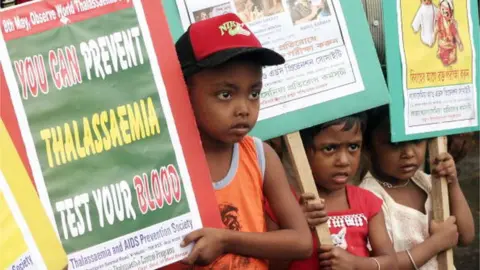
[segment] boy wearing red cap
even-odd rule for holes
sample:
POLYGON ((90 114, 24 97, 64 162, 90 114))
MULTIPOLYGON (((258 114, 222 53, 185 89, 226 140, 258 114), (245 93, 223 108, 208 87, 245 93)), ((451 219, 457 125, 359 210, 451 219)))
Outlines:
POLYGON ((285 60, 278 53, 262 47, 258 40, 235 14, 226 14, 192 24, 185 34, 177 41, 176 48, 190 97, 210 171, 217 200, 225 229, 203 228, 186 236, 182 244, 196 243, 185 262, 189 264, 206 265, 211 269, 268 269, 267 259, 298 259, 307 257, 312 253, 311 236, 308 226, 299 207, 290 191, 284 170, 278 157, 271 147, 255 138, 246 135, 255 126, 259 112, 259 99, 262 86, 262 67, 283 64, 285 60), (283 230, 266 232, 263 204, 266 198, 277 216, 283 230))

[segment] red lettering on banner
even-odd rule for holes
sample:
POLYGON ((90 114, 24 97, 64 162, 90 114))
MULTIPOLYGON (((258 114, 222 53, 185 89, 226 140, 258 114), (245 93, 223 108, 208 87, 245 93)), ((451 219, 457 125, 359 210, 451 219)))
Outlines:
POLYGON ((165 200, 168 205, 171 205, 173 200, 172 195, 170 180, 166 167, 162 167, 160 171, 161 180, 162 186, 164 192, 164 196, 165 200))
POLYGON ((176 169, 175 168, 174 166, 170 164, 168 167, 169 177, 171 179, 171 183, 174 185, 172 186, 173 192, 173 196, 176 202, 179 202, 181 199, 181 181, 176 169))
POLYGON ((59 48, 56 51, 52 50, 49 51, 49 63, 50 69, 55 86, 58 90, 78 84, 82 83, 82 75, 81 75, 78 57, 76 52, 76 48, 72 45, 63 48, 65 49, 59 48))
POLYGON ((32 96, 36 97, 38 93, 36 88, 31 88, 30 85, 28 76, 27 72, 27 62, 31 63, 31 59, 32 58, 28 57, 24 60, 26 61, 22 60, 14 61, 14 65, 16 70, 18 79, 21 83, 22 89, 22 95, 25 100, 26 98, 27 100, 29 89, 32 96))
POLYGON ((49 93, 47 73, 45 66, 44 59, 42 55, 38 55, 33 57, 34 65, 36 67, 37 73, 37 78, 36 76, 38 87, 39 87, 41 92, 45 94, 49 93))
POLYGON ((150 179, 148 179, 148 174, 144 173, 142 174, 143 178, 138 175, 133 178, 133 182, 136 192, 138 205, 141 212, 145 214, 149 211, 153 211, 157 209, 162 209, 166 203, 168 205, 172 205, 173 201, 180 202, 182 194, 181 187, 181 179, 175 167, 171 164, 166 167, 162 167, 159 171, 155 169, 150 172, 150 179))
POLYGON ((150 210, 152 211, 156 210, 157 206, 156 208, 155 200, 151 198, 153 197, 152 196, 151 191, 149 183, 147 174, 145 173, 143 173, 143 183, 145 187, 146 193, 146 197, 148 200, 148 205, 150 210))
POLYGON ((44 94, 48 93, 48 81, 44 61, 42 55, 35 55, 32 57, 27 57, 23 60, 14 61, 14 65, 18 80, 20 82, 22 95, 23 99, 28 99, 30 92, 30 96, 37 97, 39 89, 44 94))
POLYGON ((145 188, 144 188, 142 179, 140 176, 136 175, 133 180, 135 189, 136 190, 137 198, 138 205, 141 212, 143 214, 147 213, 148 209, 147 201, 145 197, 145 188))
POLYGON ((58 62, 57 57, 54 51, 55 50, 50 50, 49 53, 49 64, 52 76, 52 78, 57 89, 61 89, 62 83, 61 84, 60 74, 55 72, 54 71, 56 66, 58 66, 58 62))
POLYGON ((67 86, 71 86, 72 84, 72 78, 71 74, 68 69, 67 62, 66 64, 66 59, 62 50, 58 48, 57 52, 57 56, 59 61, 60 67, 59 72, 62 80, 61 81, 62 83, 60 89, 67 86))
POLYGON ((81 74, 79 61, 76 50, 75 46, 71 45, 70 47, 65 47, 65 51, 66 53, 68 66, 71 68, 70 73, 71 71, 72 76, 77 83, 82 83, 82 74, 81 74))
POLYGON ((163 200, 163 191, 161 185, 160 177, 158 171, 154 169, 154 170, 151 171, 151 182, 152 188, 154 192, 157 205, 159 208, 163 208, 164 201, 163 200))

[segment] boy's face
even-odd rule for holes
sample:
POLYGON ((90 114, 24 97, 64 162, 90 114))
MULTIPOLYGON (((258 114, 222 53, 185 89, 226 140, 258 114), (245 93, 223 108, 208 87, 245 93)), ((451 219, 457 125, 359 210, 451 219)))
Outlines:
POLYGON ((386 121, 373 132, 371 140, 371 153, 372 165, 375 173, 381 177, 389 177, 398 180, 404 181, 410 179, 422 165, 425 160, 426 147, 427 143, 425 140, 421 140, 408 142, 398 143, 395 144, 391 143, 389 128, 389 121, 386 121))
POLYGON ((217 142, 228 143, 234 143, 240 141, 254 126, 257 120, 260 106, 259 100, 260 92, 262 88, 262 66, 256 63, 240 61, 234 61, 217 68, 204 70, 192 76, 189 89, 191 101, 198 126, 203 139, 209 139, 217 142))
POLYGON ((345 123, 331 126, 323 130, 314 137, 313 146, 307 149, 307 154, 314 178, 316 182, 317 186, 321 187, 329 191, 337 190, 343 188, 348 181, 356 174, 359 165, 362 142, 362 133, 359 124, 357 124, 347 131, 343 130, 345 123))

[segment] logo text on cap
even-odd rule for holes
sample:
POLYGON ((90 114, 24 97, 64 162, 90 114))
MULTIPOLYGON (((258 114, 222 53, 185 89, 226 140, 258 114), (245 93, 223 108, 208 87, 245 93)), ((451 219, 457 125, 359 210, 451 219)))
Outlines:
POLYGON ((238 34, 249 36, 251 33, 247 30, 243 28, 243 24, 241 24, 235 21, 229 21, 224 23, 219 27, 222 36, 227 32, 230 36, 234 36, 238 34))

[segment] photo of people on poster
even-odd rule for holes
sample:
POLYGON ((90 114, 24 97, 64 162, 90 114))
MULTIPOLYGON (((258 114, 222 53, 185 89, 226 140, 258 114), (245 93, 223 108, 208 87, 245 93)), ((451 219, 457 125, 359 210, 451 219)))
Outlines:
POLYGON ((193 13, 195 22, 201 21, 217 16, 232 12, 232 8, 231 3, 228 2, 214 6, 198 10, 193 13))
POLYGON ((281 13, 285 11, 284 5, 281 0, 236 0, 234 1, 238 16, 245 22, 251 22, 264 17, 273 15, 281 13))
POLYGON ((421 0, 420 6, 412 22, 412 28, 415 33, 420 32, 420 38, 422 43, 427 46, 436 49, 437 57, 445 67, 454 64, 457 60, 457 51, 463 52, 463 44, 459 32, 459 27, 454 15, 454 2, 451 0, 441 0, 438 7, 430 0, 421 0))
POLYGON ((329 5, 327 0, 289 0, 288 4, 292 21, 295 25, 312 21, 317 19, 320 17, 325 17, 331 14, 329 5))

